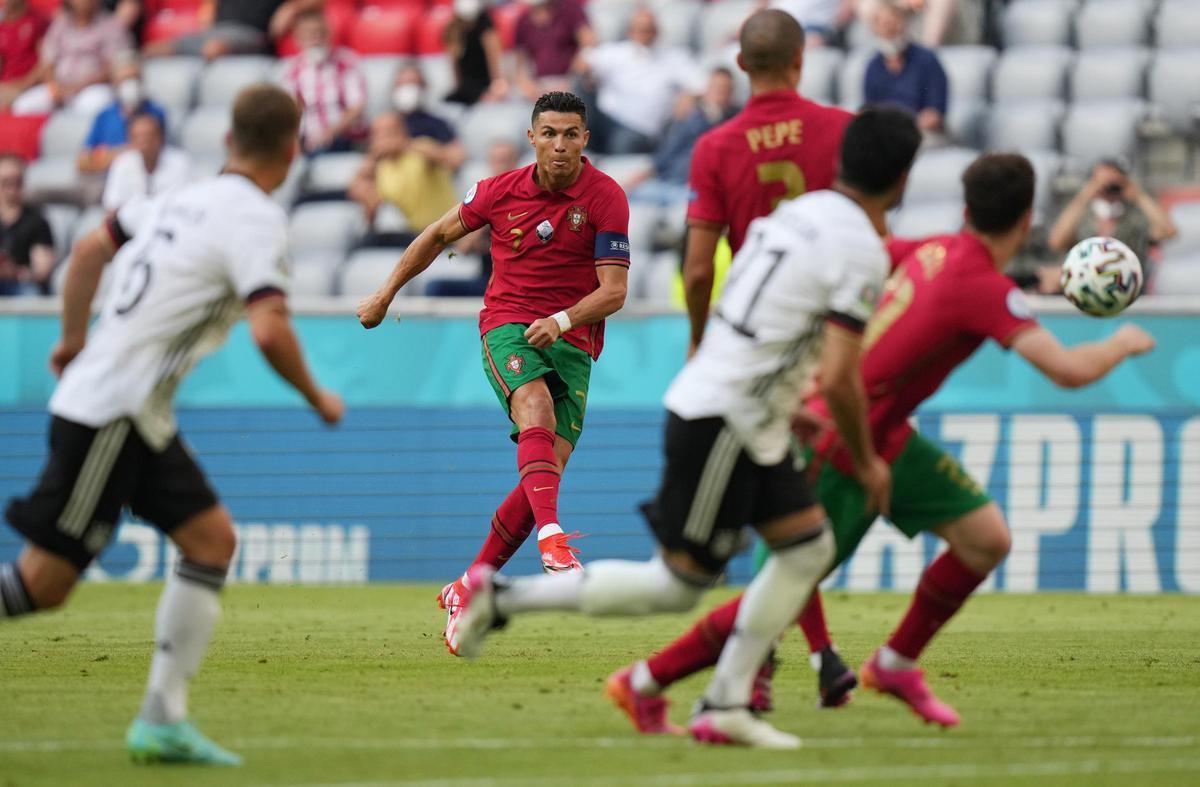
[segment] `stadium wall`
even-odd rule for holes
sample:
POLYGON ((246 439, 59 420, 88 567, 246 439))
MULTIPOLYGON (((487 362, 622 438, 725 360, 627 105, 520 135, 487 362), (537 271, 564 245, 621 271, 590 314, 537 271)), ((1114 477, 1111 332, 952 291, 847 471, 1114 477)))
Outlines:
MULTIPOLYGON (((299 329, 319 378, 343 393, 353 409, 342 428, 325 430, 272 375, 240 326, 227 348, 202 364, 180 391, 181 426, 238 522, 242 538, 233 578, 244 582, 315 583, 446 579, 473 557, 496 502, 516 481, 512 445, 480 364, 473 303, 402 302, 405 317, 369 333, 358 327, 348 303, 299 304, 299 329)), ((1098 386, 1072 393, 1055 389, 1020 359, 989 346, 958 372, 918 416, 920 429, 952 450, 1009 514, 1015 550, 989 586, 1008 591, 1200 592, 1200 305, 1161 299, 1137 305, 1131 317, 1160 340, 1156 353, 1123 367, 1098 386)), ((635 507, 654 490, 660 466, 661 394, 683 357, 687 329, 679 315, 635 310, 609 325, 605 354, 595 368, 585 435, 563 483, 563 521, 588 535, 581 545, 587 558, 644 556, 652 547, 635 507)), ((0 304, 0 448, 0 500, 27 490, 44 458, 47 398, 54 385, 44 363, 58 330, 52 301, 0 304)), ((830 585, 857 590, 910 589, 937 546, 932 538, 910 542, 881 522, 830 585)), ((171 558, 168 545, 152 528, 129 521, 90 577, 96 580, 145 580, 161 577, 171 558)), ((1045 324, 1068 343, 1110 333, 1117 324, 1076 315, 1056 300, 1037 304, 1045 324)), ((0 532, 0 560, 11 559, 18 545, 11 531, 0 532)), ((516 558, 513 571, 536 571, 536 558, 528 548, 516 558)), ((730 571, 733 581, 745 580, 749 562, 743 556, 730 571)))

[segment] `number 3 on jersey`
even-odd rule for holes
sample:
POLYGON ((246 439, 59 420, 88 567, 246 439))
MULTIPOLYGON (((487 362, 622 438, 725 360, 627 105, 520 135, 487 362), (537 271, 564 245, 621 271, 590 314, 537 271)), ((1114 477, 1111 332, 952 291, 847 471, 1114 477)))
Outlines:
POLYGON ((806 192, 806 179, 804 173, 795 162, 788 160, 779 160, 764 163, 757 165, 756 170, 757 181, 764 186, 776 183, 782 183, 786 190, 784 195, 775 197, 770 205, 773 211, 782 200, 798 197, 806 192))

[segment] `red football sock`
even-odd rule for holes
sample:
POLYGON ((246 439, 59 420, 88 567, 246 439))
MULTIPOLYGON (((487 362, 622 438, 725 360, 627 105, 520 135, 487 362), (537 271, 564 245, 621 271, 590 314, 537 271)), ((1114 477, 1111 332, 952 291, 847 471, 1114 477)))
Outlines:
POLYGON ((517 444, 517 462, 520 475, 520 485, 526 496, 533 513, 535 522, 539 528, 550 523, 558 523, 557 503, 560 481, 560 469, 554 450, 554 432, 542 427, 531 427, 520 431, 517 444))
POLYGON ((497 569, 504 566, 530 534, 534 526, 533 512, 523 489, 519 484, 509 494, 497 509, 491 520, 491 527, 483 545, 474 562, 484 562, 497 569))
POLYGON ((811 653, 816 653, 832 645, 831 637, 828 630, 824 613, 821 593, 815 587, 809 601, 801 613, 797 621, 808 643, 811 653))
POLYGON ((947 551, 932 562, 925 570, 916 591, 911 605, 902 621, 887 643, 890 648, 905 657, 915 660, 937 632, 958 610, 973 591, 987 577, 978 575, 961 562, 952 552, 947 551))
POLYGON ((663 688, 716 663, 725 642, 733 631, 741 596, 739 596, 716 608, 689 630, 661 651, 647 660, 649 671, 658 685, 663 688))

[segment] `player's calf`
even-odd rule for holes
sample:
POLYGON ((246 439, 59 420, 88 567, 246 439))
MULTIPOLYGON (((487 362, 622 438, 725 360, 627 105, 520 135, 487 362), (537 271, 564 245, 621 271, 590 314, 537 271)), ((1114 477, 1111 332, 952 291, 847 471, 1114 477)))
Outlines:
POLYGON ((13 564, 0 564, 0 617, 16 617, 38 611, 46 611, 63 605, 78 580, 79 571, 72 563, 32 544, 28 544, 17 562, 13 564))

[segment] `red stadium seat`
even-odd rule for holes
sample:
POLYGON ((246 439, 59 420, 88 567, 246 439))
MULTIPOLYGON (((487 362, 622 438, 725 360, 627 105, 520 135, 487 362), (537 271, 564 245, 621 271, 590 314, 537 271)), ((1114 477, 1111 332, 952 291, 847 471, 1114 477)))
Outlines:
POLYGON ((517 23, 521 16, 528 10, 528 6, 520 2, 509 2, 491 9, 492 18, 495 26, 500 36, 503 48, 510 49, 514 46, 517 23))
POLYGON ((42 127, 50 116, 14 116, 6 112, 0 114, 0 153, 15 153, 28 160, 36 159, 39 154, 42 127))
POLYGON ((194 33, 204 28, 205 24, 194 11, 166 9, 158 12, 146 24, 144 30, 144 39, 146 43, 172 40, 182 36, 194 33))
POLYGON ((49 18, 56 14, 61 4, 61 0, 29 0, 29 7, 33 10, 39 13, 44 17, 49 18))
POLYGON ((398 8, 404 8, 413 9, 419 11, 423 10, 427 4, 426 0, 363 0, 364 7, 375 7, 391 9, 398 8))
POLYGON ((453 17, 453 9, 449 6, 439 5, 428 9, 423 15, 416 33, 415 49, 418 55, 430 55, 439 54, 445 51, 444 36, 446 27, 453 17))
POLYGON ((420 11, 416 8, 401 6, 386 8, 374 5, 364 7, 349 29, 346 44, 361 54, 410 54, 412 50, 414 30, 420 11))

